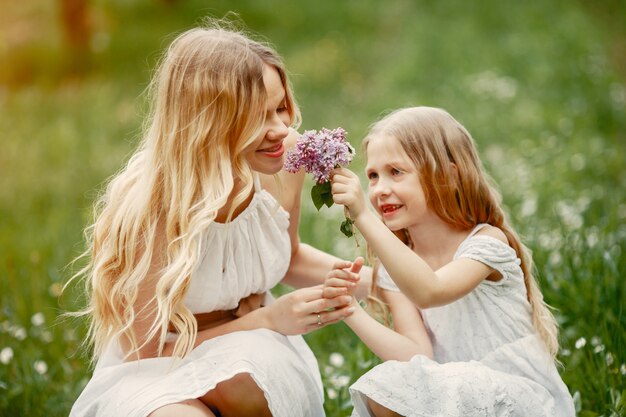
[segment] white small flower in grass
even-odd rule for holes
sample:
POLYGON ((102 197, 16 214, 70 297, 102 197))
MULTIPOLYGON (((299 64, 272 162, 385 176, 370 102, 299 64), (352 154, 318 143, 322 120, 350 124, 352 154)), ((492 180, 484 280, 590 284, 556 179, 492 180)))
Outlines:
POLYGON ((332 388, 328 388, 327 390, 327 394, 328 398, 332 400, 337 398, 338 394, 336 390, 332 388))
POLYGON ((76 340, 77 340, 76 334, 74 330, 72 329, 66 329, 64 332, 64 340, 68 342, 72 342, 76 340))
POLYGON ((41 334, 40 338, 43 342, 48 343, 50 343, 53 339, 52 333, 49 331, 45 331, 41 334))
POLYGON ((562 357, 563 356, 569 356, 571 355, 571 351, 568 349, 561 349, 560 353, 562 357))
POLYGON ((329 378, 330 383, 333 387, 337 388, 341 388, 345 387, 349 384, 350 380, 350 377, 346 375, 334 375, 329 378))
POLYGON ((596 353, 600 353, 604 351, 605 350, 605 346, 602 344, 595 346, 593 350, 595 354, 596 353))
POLYGON ((48 290, 50 295, 53 297, 60 297, 63 291, 63 286, 59 283, 54 283, 52 284, 51 284, 48 290))
POLYGON ((601 344, 601 339, 597 336, 593 336, 590 341, 592 346, 597 346, 601 344))
POLYGON ((584 347, 586 344, 586 340, 584 337, 580 337, 575 343, 575 345, 576 349, 580 349, 584 347))
POLYGON ((611 352, 609 352, 605 355, 606 365, 610 367, 614 362, 614 358, 611 352))
POLYGON ((25 329, 19 326, 15 326, 13 329, 13 336, 20 341, 24 340, 26 338, 27 334, 25 329))
POLYGON ((342 375, 337 378, 337 381, 340 387, 347 387, 350 382, 350 377, 347 375, 342 375))
POLYGON ((8 347, 4 347, 0 353, 0 363, 7 365, 12 359, 14 355, 12 348, 8 347))
POLYGON ((335 352, 334 352, 330 354, 329 360, 330 364, 336 367, 342 367, 345 362, 345 360, 342 354, 335 352))
POLYGON ((40 326, 44 324, 45 320, 45 316, 40 312, 38 312, 31 317, 31 323, 35 326, 40 326))
POLYGON ((46 363, 42 360, 38 360, 33 363, 33 367, 38 374, 43 375, 47 373, 48 367, 46 363))
POLYGON ((626 364, 622 363, 624 364, 621 364, 620 368, 620 372, 622 375, 626 375, 626 364))

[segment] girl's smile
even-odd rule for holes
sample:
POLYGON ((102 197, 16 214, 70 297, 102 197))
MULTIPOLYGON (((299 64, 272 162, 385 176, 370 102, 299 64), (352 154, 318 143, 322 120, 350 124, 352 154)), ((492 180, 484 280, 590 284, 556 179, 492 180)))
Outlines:
POLYGON ((381 212, 383 217, 383 218, 387 218, 391 217, 399 211, 403 206, 404 205, 398 204, 381 204, 379 208, 379 212, 381 212))

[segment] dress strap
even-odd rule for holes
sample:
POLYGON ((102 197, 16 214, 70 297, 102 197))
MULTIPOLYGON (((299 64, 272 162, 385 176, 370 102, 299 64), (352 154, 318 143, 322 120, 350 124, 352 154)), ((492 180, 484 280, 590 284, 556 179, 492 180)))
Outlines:
POLYGON ((254 189, 256 193, 260 192, 262 189, 260 178, 258 174, 256 173, 253 174, 254 189))
POLYGON ((489 225, 486 223, 481 223, 483 224, 479 224, 474 227, 465 240, 466 240, 472 237, 473 236, 486 226, 489 225))

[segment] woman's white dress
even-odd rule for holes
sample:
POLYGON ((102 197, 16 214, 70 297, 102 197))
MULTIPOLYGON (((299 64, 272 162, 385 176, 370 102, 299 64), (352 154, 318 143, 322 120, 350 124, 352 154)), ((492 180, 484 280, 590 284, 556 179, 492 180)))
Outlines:
MULTIPOLYGON (((70 417, 143 417, 162 406, 202 396, 221 382, 241 373, 249 373, 264 393, 274 417, 324 417, 322 383, 315 357, 301 336, 286 336, 267 329, 258 329, 251 331, 241 331, 217 337, 202 343, 179 363, 174 364, 170 358, 156 358, 124 363, 117 343, 112 344, 96 365, 92 378, 72 408, 70 417)), ((232 221, 226 224, 212 223, 204 240, 204 257, 192 276, 192 283, 184 302, 194 314, 236 308, 240 299, 252 294, 268 291, 284 277, 290 261, 289 215, 267 191, 261 189, 258 179, 255 179, 255 195, 248 207, 232 221)))
MULTIPOLYGON (((445 416, 483 417, 488 416, 527 417, 541 416, 550 417, 575 416, 573 402, 566 386, 561 379, 550 356, 532 327, 531 314, 519 258, 511 247, 497 239, 474 234, 485 225, 478 225, 458 248, 454 258, 470 258, 486 264, 501 273, 502 279, 496 282, 485 280, 467 295, 449 305, 420 310, 433 344, 434 361, 423 355, 417 355, 407 362, 387 361, 370 370, 350 387, 354 407, 353 416, 370 416, 366 397, 404 416, 426 417, 445 416)), ((381 266, 379 276, 379 287, 393 291, 400 291, 381 266)))

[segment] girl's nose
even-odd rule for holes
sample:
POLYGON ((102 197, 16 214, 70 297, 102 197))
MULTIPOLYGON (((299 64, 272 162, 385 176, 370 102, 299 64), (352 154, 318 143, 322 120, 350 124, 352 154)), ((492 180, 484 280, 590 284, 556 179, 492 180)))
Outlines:
POLYGON ((391 190, 388 183, 387 182, 383 180, 379 180, 377 184, 375 185, 374 186, 373 192, 374 196, 378 197, 382 197, 387 196, 390 194, 391 190))

